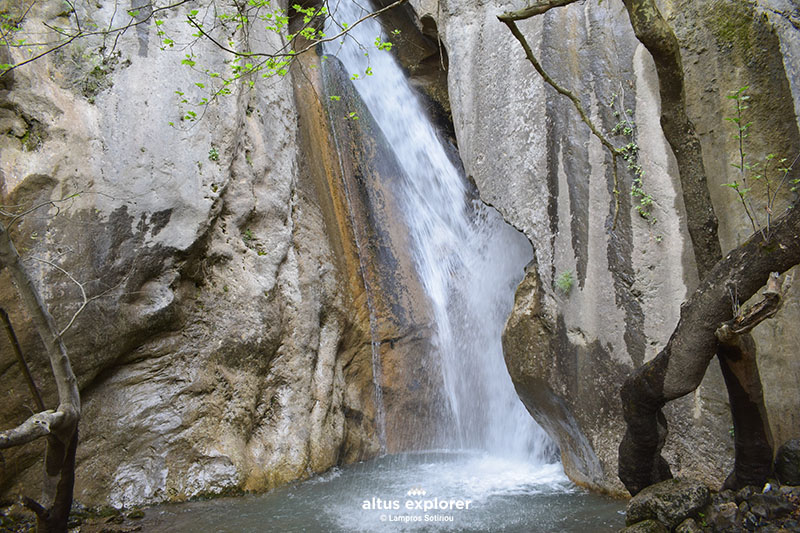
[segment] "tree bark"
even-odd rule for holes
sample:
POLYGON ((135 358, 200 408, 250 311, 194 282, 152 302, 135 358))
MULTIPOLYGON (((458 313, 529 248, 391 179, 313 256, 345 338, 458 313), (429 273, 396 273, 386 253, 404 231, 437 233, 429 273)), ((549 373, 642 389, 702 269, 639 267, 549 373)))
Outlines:
MULTIPOLYGON (((646 487, 669 477, 662 467, 665 462, 660 453, 665 429, 661 408, 668 402, 695 390, 700 383, 707 367, 717 350, 718 342, 715 332, 719 326, 734 317, 730 297, 731 289, 735 289, 740 298, 747 300, 765 284, 773 271, 783 272, 800 263, 800 206, 788 210, 779 218, 770 242, 764 242, 759 233, 730 253, 712 269, 695 292, 682 307, 680 320, 665 348, 652 360, 635 371, 622 385, 621 394, 627 430, 619 449, 619 475, 628 490, 634 495, 646 487)), ((747 382, 757 381, 753 375, 731 367, 731 374, 741 373, 745 384, 742 392, 737 392, 738 386, 734 388, 732 404, 744 405, 736 398, 743 397, 757 403, 760 398, 747 391, 747 382)), ((757 472, 761 458, 751 459, 746 452, 742 457, 743 466, 757 472)), ((762 407, 747 407, 747 416, 742 415, 742 421, 759 414, 762 407)), ((741 442, 749 453, 760 448, 741 442)), ((745 439, 745 429, 738 432, 745 439)), ((759 420, 751 425, 763 424, 763 420, 759 420)))
POLYGON ((8 269, 25 308, 31 318, 42 341, 50 361, 58 392, 59 402, 58 410, 66 415, 65 424, 76 426, 80 411, 80 396, 75 375, 72 370, 69 358, 58 329, 52 316, 47 310, 32 279, 23 265, 19 255, 10 238, 4 225, 0 223, 0 266, 8 269))
POLYGON ((39 390, 34 380, 29 367, 25 359, 20 345, 9 317, 5 309, 0 308, 0 319, 3 323, 8 338, 24 376, 30 392, 33 397, 36 408, 40 411, 45 411, 45 407, 39 390))
POLYGON ((77 427, 81 411, 80 395, 76 378, 72 370, 67 351, 52 316, 48 311, 30 275, 24 267, 5 226, 0 222, 0 267, 7 268, 16 287, 21 300, 32 320, 47 352, 58 391, 59 403, 57 410, 38 413, 16 428, 0 433, 0 448, 22 445, 45 435, 47 439, 42 500, 42 505, 27 498, 26 505, 38 514, 37 528, 39 532, 60 533, 67 531, 67 522, 73 496, 75 457, 78 439, 77 427))
POLYGON ((546 13, 548 10, 558 7, 562 7, 576 2, 578 0, 551 0, 547 1, 541 1, 520 10, 512 12, 507 12, 498 16, 498 19, 506 23, 511 21, 522 20, 546 13))
POLYGON ((733 417, 735 456, 735 467, 723 484, 723 488, 737 490, 748 485, 762 486, 772 473, 773 445, 768 425, 763 422, 768 420, 763 398, 763 393, 758 368, 755 357, 756 347, 751 335, 745 334, 738 337, 735 344, 726 344, 720 343, 717 354, 727 389, 733 417))
POLYGON ((700 279, 704 278, 722 256, 717 230, 718 223, 708 189, 700 142, 686 112, 684 74, 678 39, 660 12, 654 0, 623 0, 635 35, 653 57, 658 77, 661 106, 661 124, 663 132, 675 155, 679 172, 687 218, 687 226, 691 239, 700 279))
MULTIPOLYGON (((722 256, 717 231, 717 219, 710 199, 700 143, 686 110, 684 74, 678 40, 671 28, 661 14, 654 0, 623 0, 636 36, 653 57, 658 76, 661 105, 661 126, 677 160, 687 218, 687 226, 693 246, 699 277, 702 281, 722 256)), ((772 457, 769 428, 757 366, 755 345, 747 335, 737 346, 719 347, 718 358, 728 392, 734 426, 742 429, 735 434, 736 463, 727 483, 738 487, 745 479, 748 483, 763 484, 769 474, 772 457)), ((661 462, 656 472, 651 473, 650 478, 655 482, 672 476, 661 462)), ((705 361, 706 366, 717 349, 709 346, 710 352, 698 355, 698 363, 705 361)), ((659 430, 666 434, 665 426, 659 430)), ((620 465, 620 478, 624 475, 620 465)))
MULTIPOLYGON (((684 75, 679 43, 673 31, 661 14, 654 0, 623 0, 635 35, 653 57, 658 77, 661 102, 661 126, 676 158, 687 216, 687 225, 701 281, 722 258, 717 232, 717 219, 711 202, 699 139, 686 111, 684 75)), ((764 464, 771 463, 772 449, 764 438, 769 432, 755 356, 755 347, 751 342, 747 348, 728 346, 720 353, 719 360, 731 401, 731 410, 735 426, 749 429, 737 432, 737 462, 729 481, 745 479, 754 480, 764 472, 764 464)), ((641 395, 642 406, 627 405, 628 418, 634 422, 627 431, 641 434, 640 443, 624 440, 620 448, 620 456, 640 453, 632 450, 647 449, 652 457, 639 466, 630 462, 620 463, 620 478, 634 480, 626 484, 630 490, 637 491, 651 483, 672 477, 669 466, 659 455, 667 434, 666 420, 659 410, 665 400, 659 390, 650 390, 649 382, 658 382, 669 366, 670 350, 637 371, 632 380, 640 380, 626 390, 649 390, 649 394, 641 395), (636 410, 642 410, 642 416, 633 415, 636 410)), ((523 9, 498 16, 522 45, 528 59, 544 80, 560 93, 571 99, 582 119, 613 154, 617 152, 589 120, 576 96, 553 81, 541 67, 515 22, 545 13, 551 9, 571 4, 575 0, 543 0, 523 9)), ((694 384, 686 393, 698 387, 708 364, 716 351, 716 344, 698 347, 697 359, 690 369, 695 374, 689 381, 694 384)), ((636 394, 627 393, 627 402, 635 402, 636 394)), ((616 159, 614 163, 615 191, 617 187, 616 159)))

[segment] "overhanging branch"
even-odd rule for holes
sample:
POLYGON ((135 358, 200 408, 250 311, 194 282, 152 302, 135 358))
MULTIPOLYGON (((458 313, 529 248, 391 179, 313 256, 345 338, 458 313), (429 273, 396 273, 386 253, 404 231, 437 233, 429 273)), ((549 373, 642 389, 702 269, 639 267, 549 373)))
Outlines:
POLYGON ((580 100, 574 93, 561 85, 546 72, 538 60, 529 44, 514 21, 545 12, 552 7, 573 3, 575 0, 566 1, 560 0, 549 3, 550 7, 541 11, 532 12, 524 10, 531 13, 524 16, 520 15, 516 18, 514 13, 498 16, 498 19, 505 23, 513 35, 520 43, 528 60, 544 81, 560 94, 568 98, 573 104, 581 119, 589 128, 592 133, 610 153, 612 157, 613 190, 615 204, 612 229, 615 229, 619 212, 619 184, 617 163, 620 156, 624 157, 624 151, 614 146, 611 142, 600 130, 589 117, 580 100))
POLYGON ((553 8, 565 6, 576 2, 578 0, 551 0, 549 1, 539 2, 533 5, 514 12, 507 12, 497 17, 504 22, 523 20, 538 15, 543 14, 553 8))
POLYGON ((63 424, 66 419, 65 413, 58 411, 49 410, 43 412, 37 413, 15 428, 0 432, 0 449, 5 449, 26 444, 40 438, 51 434, 58 430, 63 424))
POLYGON ((763 321, 774 316, 780 308, 784 291, 780 286, 780 276, 778 272, 773 272, 763 293, 764 299, 743 311, 731 320, 724 323, 716 330, 715 335, 722 344, 734 344, 737 337, 750 331, 763 321))

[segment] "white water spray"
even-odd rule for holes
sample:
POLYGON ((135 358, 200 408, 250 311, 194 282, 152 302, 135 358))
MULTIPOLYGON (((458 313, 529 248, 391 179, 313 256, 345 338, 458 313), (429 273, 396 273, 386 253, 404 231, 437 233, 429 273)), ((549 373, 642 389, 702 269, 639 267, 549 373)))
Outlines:
MULTIPOLYGON (((444 389, 453 423, 443 426, 455 428, 445 441, 453 449, 477 449, 495 454, 512 455, 539 463, 546 459, 548 440, 517 397, 503 360, 501 342, 502 329, 513 304, 514 289, 523 276, 523 268, 533 256, 528 240, 502 221, 498 214, 470 196, 466 180, 452 163, 433 125, 391 54, 372 45, 383 30, 374 19, 359 24, 339 43, 326 43, 325 52, 339 58, 350 75, 359 74, 354 86, 386 138, 404 172, 401 203, 411 234, 415 264, 433 310, 436 332, 434 343, 441 359, 444 389)), ((336 21, 351 23, 368 13, 352 0, 342 0, 332 15, 336 21)), ((328 27, 325 32, 332 34, 339 30, 328 27)))

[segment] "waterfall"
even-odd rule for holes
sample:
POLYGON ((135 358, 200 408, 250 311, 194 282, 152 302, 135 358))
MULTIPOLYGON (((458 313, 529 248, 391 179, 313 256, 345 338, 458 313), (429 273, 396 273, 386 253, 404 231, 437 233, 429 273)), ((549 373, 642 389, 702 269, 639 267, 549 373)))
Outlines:
MULTIPOLYGON (((387 41, 377 20, 371 19, 356 26, 341 41, 326 43, 325 54, 337 56, 354 80, 354 86, 393 150, 403 170, 399 202, 402 206, 410 234, 414 262, 432 309, 435 333, 434 344, 441 363, 443 387, 450 419, 441 425, 447 433, 443 441, 452 449, 473 449, 506 456, 511 455, 542 463, 551 450, 547 437, 530 416, 516 395, 502 356, 501 332, 512 306, 515 287, 521 280, 525 265, 532 259, 532 248, 526 238, 503 221, 496 211, 487 207, 473 195, 467 181, 450 159, 438 133, 390 52, 378 49, 374 44, 378 36, 387 41)), ((351 23, 365 15, 366 11, 352 0, 342 0, 337 6, 328 25, 351 23)), ((330 36, 341 30, 334 26, 325 29, 330 36)))

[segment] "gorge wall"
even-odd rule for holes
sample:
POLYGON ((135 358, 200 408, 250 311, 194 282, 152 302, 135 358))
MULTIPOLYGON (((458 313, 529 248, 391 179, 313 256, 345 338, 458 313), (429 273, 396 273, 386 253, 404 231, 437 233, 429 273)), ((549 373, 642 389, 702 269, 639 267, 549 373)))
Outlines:
MULTIPOLYGON (((504 335, 505 357, 519 394, 534 416, 559 443, 566 472, 575 482, 613 493, 625 492, 616 476, 617 447, 624 432, 618 387, 631 370, 655 356, 668 339, 678 319, 681 304, 698 282, 684 217, 680 186, 673 156, 661 130, 658 85, 651 57, 635 38, 622 2, 582 2, 518 24, 547 70, 560 83, 578 95, 594 120, 608 132, 628 113, 636 125, 633 138, 616 137, 617 143, 637 142, 646 191, 653 196, 652 222, 637 214, 638 198, 630 196, 631 176, 621 172, 620 214, 615 226, 611 158, 581 122, 571 103, 544 84, 525 58, 519 44, 496 15, 525 6, 523 2, 412 1, 423 26, 434 27, 449 54, 448 82, 453 120, 462 160, 485 201, 493 205, 534 243, 537 262, 529 266, 504 335)), ((686 73, 688 112, 700 135, 712 198, 719 217, 723 252, 737 246, 752 230, 734 192, 722 185, 736 180, 738 147, 733 126, 724 119, 736 114, 727 94, 747 85, 751 96, 746 120, 752 122, 747 149, 753 161, 763 161, 768 152, 793 160, 800 150, 797 126, 798 7, 790 2, 675 1, 659 2, 680 41, 686 73)), ((667 407, 670 432, 664 453, 674 470, 719 486, 733 465, 732 430, 723 380, 713 361, 699 390, 667 407)), ((793 354, 798 344, 798 288, 794 286, 779 316, 756 329, 761 376, 774 441, 779 444, 800 433, 798 381, 800 366, 793 354)))
MULTIPOLYGON (((197 71, 180 65, 192 30, 183 20, 188 10, 167 12, 164 26, 178 45, 173 52, 159 37, 153 20, 127 31, 116 43, 90 38, 19 69, 0 94, 3 210, 46 203, 14 225, 12 234, 60 327, 65 326, 82 302, 80 287, 52 264, 57 264, 82 285, 91 300, 64 337, 84 396, 75 498, 83 504, 124 506, 241 490, 262 490, 376 454, 378 450, 369 318, 358 268, 352 265, 352 236, 342 213, 334 212, 327 185, 307 162, 316 146, 302 140, 314 132, 300 131, 292 75, 239 86, 233 94, 216 100, 192 121, 190 104, 202 98, 197 71)), ((7 274, 2 273, 0 304, 8 310, 47 405, 54 405, 55 393, 45 355, 19 304, 7 274)), ((38 494, 42 445, 4 452, 0 468, 0 487, 7 494, 38 494)), ((4 392, 0 420, 4 429, 22 422, 34 407, 8 344, 3 345, 0 372, 4 392)), ((53 2, 35 5, 29 23, 67 26, 72 15, 53 2)), ((244 49, 274 50, 282 45, 277 34, 253 31, 235 44, 244 49)), ((192 49, 205 68, 223 70, 225 55, 213 44, 198 42, 192 49)), ((113 2, 78 13, 85 22, 107 28, 116 9, 113 2)), ((21 7, 13 2, 2 6, 5 11, 21 7)))
MULTIPOLYGON (((196 71, 178 66, 186 50, 165 46, 152 22, 130 29, 114 44, 98 38, 53 54, 0 80, 0 173, 4 210, 45 203, 14 226, 12 234, 60 326, 65 326, 82 302, 79 285, 49 263, 58 264, 80 283, 92 299, 65 335, 84 401, 76 496, 83 504, 124 506, 244 490, 263 490, 377 454, 384 443, 390 451, 432 443, 425 430, 438 400, 430 385, 428 314, 408 267, 410 259, 386 249, 399 236, 370 234, 370 220, 395 216, 379 190, 362 188, 373 178, 358 165, 381 147, 354 148, 359 131, 331 133, 318 57, 306 55, 285 77, 261 80, 211 104, 199 120, 192 120, 185 102, 202 98, 196 71), (385 408, 400 425, 381 428, 375 390, 374 351, 381 356, 385 408), (367 286, 394 282, 393 290, 370 295, 367 286)), ((616 453, 623 431, 617 388, 632 369, 653 357, 672 333, 683 301, 697 283, 673 158, 660 130, 658 93, 651 59, 634 38, 620 1, 584 2, 520 25, 553 75, 581 95, 595 120, 612 130, 615 111, 630 109, 656 224, 639 217, 629 194, 630 176, 623 175, 620 215, 614 230, 610 161, 567 102, 544 86, 497 15, 522 3, 412 0, 417 28, 402 17, 387 20, 386 27, 403 27, 397 52, 441 119, 452 118, 462 162, 485 200, 532 241, 537 255, 520 287, 504 338, 508 367, 529 410, 559 443, 566 471, 577 482, 612 493, 623 490, 616 476, 616 453), (414 32, 431 38, 414 54, 401 40, 414 32), (569 291, 559 287, 558 278, 573 280, 569 291)), ((725 251, 748 235, 748 223, 729 188, 736 152, 728 91, 750 85, 753 130, 749 152, 759 158, 770 152, 792 159, 798 152, 800 17, 793 2, 670 1, 661 3, 683 44, 691 114, 702 140, 725 251)), ((669 408, 671 434, 665 452, 674 469, 719 484, 732 466, 731 424, 720 372, 713 363, 700 390, 669 408)), ((796 284, 777 318, 758 327, 759 363, 775 443, 800 435, 800 363, 792 357, 799 343, 800 291, 796 284)), ((47 362, 6 273, 0 273, 0 305, 8 310, 48 406, 56 400, 47 362)), ((33 406, 10 350, 2 343, 0 428, 24 421, 33 406)), ((0 491, 33 493, 40 480, 41 446, 2 453, 0 491)), ((53 24, 68 25, 70 14, 54 2, 37 4, 33 18, 53 24)), ((275 49, 282 45, 273 33, 234 34, 240 47, 275 49)), ((224 55, 208 42, 198 41, 192 49, 208 69, 223 69, 224 55)), ((166 18, 176 42, 187 44, 191 32, 178 11, 166 18)), ((101 26, 112 20, 113 3, 101 2, 83 16, 101 26)), ((14 10, 15 1, 0 0, 0 11, 14 10)))

